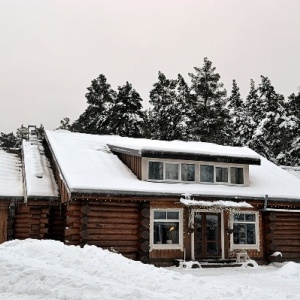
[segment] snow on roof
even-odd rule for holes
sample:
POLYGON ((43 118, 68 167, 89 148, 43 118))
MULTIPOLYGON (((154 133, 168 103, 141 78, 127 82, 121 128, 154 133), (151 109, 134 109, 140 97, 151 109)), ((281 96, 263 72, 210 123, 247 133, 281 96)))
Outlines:
POLYGON ((282 170, 283 169, 299 179, 300 179, 300 167, 294 167, 286 166, 282 166, 282 170))
POLYGON ((16 197, 23 196, 23 192, 22 175, 21 161, 17 154, 9 153, 5 151, 0 149, 0 196, 11 196, 16 197))
POLYGON ((58 197, 58 189, 56 184, 54 178, 50 165, 49 161, 43 153, 44 149, 43 149, 42 145, 37 142, 27 141, 23 140, 23 150, 25 169, 26 190, 28 198, 33 196, 40 197, 58 197))
POLYGON ((201 154, 215 156, 221 156, 234 157, 247 158, 260 159, 260 156, 246 147, 241 147, 221 146, 221 145, 203 142, 187 141, 166 141, 158 140, 142 139, 124 138, 112 141, 113 146, 128 148, 134 150, 141 152, 146 151, 158 151, 175 152, 195 154, 201 154))
MULTIPOLYGON (((161 141, 157 141, 141 139, 125 138, 117 136, 105 136, 76 133, 72 133, 67 131, 46 131, 46 136, 49 142, 64 178, 71 192, 94 193, 116 193, 161 194, 168 194, 181 195, 186 193, 194 195, 213 196, 221 198, 223 197, 255 197, 264 198, 266 194, 271 198, 300 200, 300 193, 299 180, 267 160, 248 148, 241 148, 237 151, 236 147, 225 147, 217 145, 212 145, 205 143, 208 151, 214 148, 229 153, 231 148, 231 150, 241 154, 245 152, 250 156, 261 159, 261 165, 250 165, 250 186, 213 185, 209 184, 162 183, 150 182, 138 180, 136 176, 120 161, 118 157, 111 152, 107 144, 116 145, 123 147, 129 147, 129 144, 137 149, 145 142, 149 147, 159 145, 161 141)), ((191 153, 195 146, 195 151, 199 151, 198 143, 194 142, 188 145, 191 153)), ((188 143, 176 141, 176 151, 180 149, 180 144, 186 145, 188 143)))

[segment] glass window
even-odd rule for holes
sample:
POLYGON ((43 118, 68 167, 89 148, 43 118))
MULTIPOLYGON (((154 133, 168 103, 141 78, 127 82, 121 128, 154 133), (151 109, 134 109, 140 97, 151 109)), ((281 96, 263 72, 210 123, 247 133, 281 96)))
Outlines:
POLYGON ((248 214, 246 213, 242 213, 240 214, 236 214, 234 215, 233 232, 233 243, 237 245, 244 245, 242 244, 255 245, 256 243, 256 215, 253 213, 248 214))
POLYGON ((149 162, 149 170, 148 175, 149 179, 158 180, 163 180, 163 162, 149 162))
POLYGON ((214 182, 214 166, 208 165, 200 165, 200 182, 214 182))
POLYGON ((179 164, 169 163, 165 163, 165 179, 170 180, 179 180, 179 164))
POLYGON ((220 167, 216 167, 216 182, 224 182, 224 183, 228 182, 228 168, 220 167))
POLYGON ((243 168, 233 167, 230 168, 230 173, 231 183, 234 184, 244 184, 244 181, 243 168))
POLYGON ((156 244, 179 244, 179 211, 155 210, 153 216, 154 216, 153 221, 153 243, 156 244), (164 219, 161 217, 165 217, 164 219))
POLYGON ((193 164, 181 164, 181 180, 184 181, 195 181, 195 165, 193 164))

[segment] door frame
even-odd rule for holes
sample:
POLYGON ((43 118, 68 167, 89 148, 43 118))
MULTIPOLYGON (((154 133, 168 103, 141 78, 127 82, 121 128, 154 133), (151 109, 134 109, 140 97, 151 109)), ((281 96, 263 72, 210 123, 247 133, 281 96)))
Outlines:
MULTIPOLYGON (((209 213, 220 214, 221 216, 221 225, 220 234, 221 242, 220 240, 221 248, 221 259, 225 259, 224 239, 225 236, 224 231, 224 212, 223 210, 219 211, 212 211, 204 209, 192 209, 191 214, 192 212, 193 220, 193 224, 195 219, 194 219, 196 211, 197 212, 209 213)), ((195 234, 196 233, 192 232, 191 237, 191 256, 192 260, 195 260, 195 244, 194 242, 195 234)))

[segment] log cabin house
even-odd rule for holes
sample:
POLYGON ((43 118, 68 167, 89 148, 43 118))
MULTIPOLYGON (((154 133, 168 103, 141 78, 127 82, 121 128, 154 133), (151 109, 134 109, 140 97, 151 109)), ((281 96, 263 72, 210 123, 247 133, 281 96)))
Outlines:
POLYGON ((167 266, 173 264, 175 260, 224 261, 240 257, 239 253, 245 254, 262 264, 271 261, 273 252, 281 252, 284 260, 300 261, 300 180, 296 178, 246 147, 231 147, 199 142, 168 141, 158 141, 110 136, 89 135, 64 131, 47 131, 44 143, 23 142, 22 155, 24 178, 24 198, 18 189, 18 199, 11 199, 9 204, 17 202, 11 238, 50 238, 59 240, 69 245, 94 245, 116 251, 129 258, 161 266, 167 266), (43 177, 39 176, 42 169, 43 177))

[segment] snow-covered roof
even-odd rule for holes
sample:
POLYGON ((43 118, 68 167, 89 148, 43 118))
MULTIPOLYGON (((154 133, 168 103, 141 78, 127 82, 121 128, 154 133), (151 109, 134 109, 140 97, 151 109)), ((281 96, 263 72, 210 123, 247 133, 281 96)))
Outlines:
MULTIPOLYGON (((71 192, 93 193, 144 194, 173 194, 179 195, 186 194, 221 197, 243 197, 264 198, 266 194, 271 198, 300 200, 300 193, 299 180, 267 160, 248 148, 230 147, 225 147, 217 145, 206 144, 206 150, 213 152, 213 149, 219 149, 219 152, 234 153, 234 155, 245 155, 261 159, 261 165, 256 165, 250 166, 250 186, 237 186, 202 184, 197 183, 193 184, 178 183, 174 184, 150 182, 138 180, 136 176, 121 162, 117 156, 112 153, 107 145, 113 145, 123 147, 129 147, 137 149, 142 148, 145 142, 148 146, 157 149, 167 142, 111 136, 90 135, 65 131, 46 131, 46 136, 49 142, 63 176, 71 192)), ((204 143, 193 142, 188 144, 188 151, 193 151, 193 146, 197 152, 204 143)), ((176 141, 173 151, 183 148, 187 151, 185 142, 176 141)))
POLYGON ((286 166, 282 166, 282 170, 283 169, 285 170, 299 179, 300 179, 300 167, 294 167, 286 166))
POLYGON ((23 195, 22 170, 21 159, 17 154, 11 153, 5 151, 0 149, 0 197, 5 197, 9 196, 14 197, 22 197, 23 195))
POLYGON ((25 170, 26 193, 28 197, 58 197, 58 189, 56 184, 54 178, 50 164, 48 160, 44 154, 44 150, 41 144, 37 141, 27 141, 23 140, 22 146, 23 150, 25 170))
POLYGON ((112 145, 114 150, 118 150, 127 149, 133 150, 141 156, 146 156, 154 152, 173 153, 180 153, 180 155, 184 155, 191 154, 195 155, 212 157, 216 156, 219 157, 219 156, 231 158, 236 158, 247 159, 252 161, 252 163, 259 164, 260 156, 252 151, 246 147, 237 147, 223 146, 215 144, 202 142, 186 141, 170 141, 154 140, 144 139, 122 138, 123 139, 114 140, 112 145))

